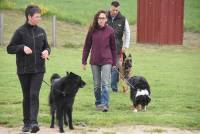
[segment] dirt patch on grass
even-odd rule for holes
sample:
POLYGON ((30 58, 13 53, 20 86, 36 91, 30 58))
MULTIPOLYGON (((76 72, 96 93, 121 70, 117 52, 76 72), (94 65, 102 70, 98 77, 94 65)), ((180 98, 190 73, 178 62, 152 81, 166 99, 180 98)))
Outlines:
POLYGON ((200 32, 185 32, 184 35, 184 44, 185 46, 196 47, 200 48, 200 32))
MULTIPOLYGON (((68 134, 134 134, 132 133, 137 134, 200 134, 200 130, 193 130, 183 129, 168 127, 155 126, 145 125, 133 125, 131 126, 117 126, 109 128, 95 128, 85 127, 75 126, 75 128, 74 130, 70 130, 67 128, 65 128, 65 133, 68 134)), ((16 128, 8 128, 1 126, 0 129, 0 134, 22 134, 21 130, 21 126, 16 128)), ((46 126, 41 126, 39 131, 38 134, 57 134, 59 133, 57 125, 54 129, 49 128, 46 126)))

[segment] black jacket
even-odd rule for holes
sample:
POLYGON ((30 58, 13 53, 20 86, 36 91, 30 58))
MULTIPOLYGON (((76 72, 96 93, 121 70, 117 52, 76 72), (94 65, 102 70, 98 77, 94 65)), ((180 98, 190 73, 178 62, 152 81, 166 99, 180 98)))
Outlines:
POLYGON ((110 14, 110 11, 108 14, 108 24, 114 29, 115 33, 115 41, 116 39, 115 43, 116 41, 117 54, 120 54, 120 52, 122 48, 123 44, 123 39, 122 41, 124 31, 125 23, 126 18, 119 12, 117 16, 113 19, 112 18, 110 14))
POLYGON ((41 58, 42 52, 43 51, 47 49, 50 55, 50 48, 48 44, 46 34, 44 30, 41 27, 37 26, 33 26, 27 23, 25 23, 25 24, 18 28, 14 34, 11 40, 11 41, 7 47, 7 52, 10 54, 16 54, 17 73, 19 74, 34 73, 44 73, 45 71, 45 60, 41 58), (29 47, 32 51, 33 53, 29 55, 26 55, 24 51, 24 46, 25 46, 29 47))

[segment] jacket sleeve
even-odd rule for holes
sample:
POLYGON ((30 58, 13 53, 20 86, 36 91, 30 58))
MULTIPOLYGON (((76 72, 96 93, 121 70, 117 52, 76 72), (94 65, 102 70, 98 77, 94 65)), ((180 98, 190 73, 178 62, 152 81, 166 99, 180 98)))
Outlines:
POLYGON ((92 44, 92 34, 88 32, 87 36, 86 37, 84 46, 82 54, 82 64, 86 65, 87 63, 87 59, 90 52, 90 51, 92 44))
POLYGON ((124 46, 122 47, 126 48, 129 48, 130 40, 130 30, 128 21, 126 18, 125 22, 124 33, 125 37, 124 40, 125 38, 124 42, 124 46))
POLYGON ((13 36, 8 46, 7 45, 7 50, 8 54, 11 54, 24 53, 24 48, 25 44, 22 44, 22 35, 20 31, 18 30, 17 29, 13 36))
POLYGON ((110 37, 110 43, 112 55, 112 59, 113 61, 112 66, 116 66, 116 60, 117 54, 115 40, 115 36, 114 31, 113 31, 110 37))
POLYGON ((44 39, 44 45, 43 50, 47 50, 50 56, 51 49, 48 42, 46 32, 44 31, 45 36, 44 39))

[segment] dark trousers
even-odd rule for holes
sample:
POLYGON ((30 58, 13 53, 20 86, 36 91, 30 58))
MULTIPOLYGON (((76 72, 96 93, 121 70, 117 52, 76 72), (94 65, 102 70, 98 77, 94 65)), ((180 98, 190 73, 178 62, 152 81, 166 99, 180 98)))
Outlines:
POLYGON ((39 107, 39 94, 42 83, 43 78, 44 74, 45 73, 38 73, 34 74, 18 74, 18 78, 19 78, 23 94, 23 118, 24 124, 36 123, 37 125, 37 119, 39 107))

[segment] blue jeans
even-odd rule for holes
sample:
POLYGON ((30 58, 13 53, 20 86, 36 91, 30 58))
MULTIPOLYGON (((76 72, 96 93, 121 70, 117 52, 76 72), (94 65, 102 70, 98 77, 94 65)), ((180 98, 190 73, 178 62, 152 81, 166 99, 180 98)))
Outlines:
POLYGON ((112 91, 113 91, 117 92, 118 90, 118 84, 117 86, 119 79, 119 77, 118 68, 114 68, 116 69, 112 69, 111 78, 111 85, 112 91))
POLYGON ((112 91, 116 91, 117 92, 118 91, 118 87, 119 75, 118 70, 119 72, 118 68, 119 70, 120 62, 120 55, 117 55, 116 64, 117 70, 116 68, 112 69, 111 76, 111 85, 112 91))
POLYGON ((111 69, 112 65, 111 64, 108 64, 104 65, 91 65, 92 73, 93 73, 94 89, 94 93, 96 101, 95 100, 95 105, 104 104, 104 105, 108 105, 109 101, 109 90, 111 78, 111 69))

